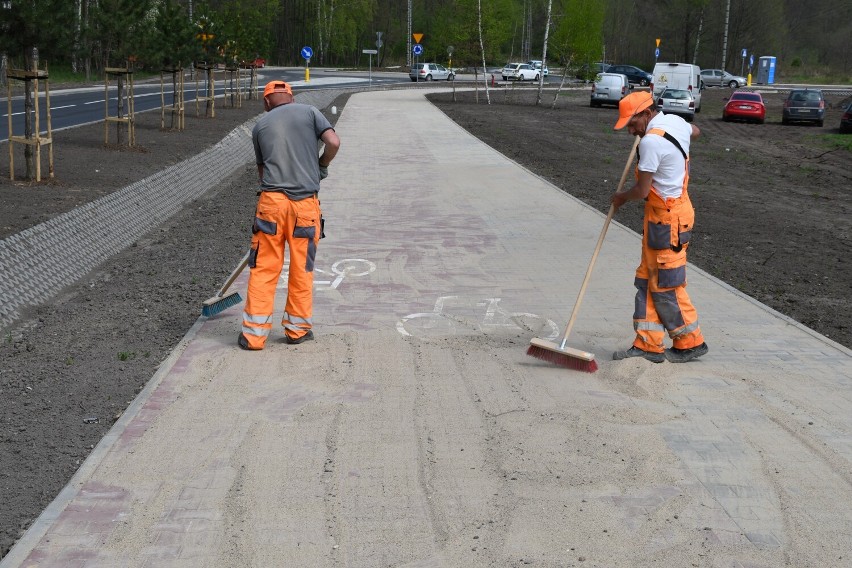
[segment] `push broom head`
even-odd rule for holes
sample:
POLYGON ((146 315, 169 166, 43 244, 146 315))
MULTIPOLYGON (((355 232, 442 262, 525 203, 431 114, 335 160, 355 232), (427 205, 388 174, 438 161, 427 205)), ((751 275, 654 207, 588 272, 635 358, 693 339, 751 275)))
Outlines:
POLYGON ((240 303, 242 299, 239 293, 235 292, 225 296, 215 296, 203 302, 202 316, 209 317, 218 314, 231 307, 240 303))
POLYGON ((592 373, 599 369, 594 358, 594 354, 568 347, 562 347, 558 344, 537 338, 533 338, 527 351, 527 355, 570 369, 575 370, 592 373))

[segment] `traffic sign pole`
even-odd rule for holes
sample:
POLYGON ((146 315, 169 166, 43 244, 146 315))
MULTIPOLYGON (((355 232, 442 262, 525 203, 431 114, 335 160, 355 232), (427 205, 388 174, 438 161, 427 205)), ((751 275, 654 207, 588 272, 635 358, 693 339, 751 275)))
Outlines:
POLYGON ((371 87, 372 81, 371 67, 372 63, 372 55, 376 54, 379 52, 377 50, 365 49, 361 51, 364 54, 368 54, 369 56, 369 83, 371 87))
POLYGON ((308 46, 304 46, 300 52, 302 56, 306 61, 305 76, 305 82, 309 82, 310 78, 310 69, 309 71, 310 60, 313 54, 312 48, 308 46))
MULTIPOLYGON (((415 60, 415 64, 419 63, 419 56, 422 54, 423 50, 422 46, 418 42, 412 47, 412 51, 416 58, 415 60)), ((415 74, 415 82, 419 82, 419 68, 415 74)), ((419 39, 424 34, 413 34, 415 39, 419 39)))

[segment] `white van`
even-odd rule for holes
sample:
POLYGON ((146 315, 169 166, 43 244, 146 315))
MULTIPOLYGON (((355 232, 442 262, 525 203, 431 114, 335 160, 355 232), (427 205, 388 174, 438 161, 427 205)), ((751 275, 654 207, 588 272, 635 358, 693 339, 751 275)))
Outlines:
POLYGON ((701 92, 704 87, 700 74, 701 70, 699 66, 685 63, 658 62, 654 68, 652 82, 650 87, 655 99, 667 88, 687 90, 691 92, 695 103, 695 112, 700 112, 701 104, 701 92))

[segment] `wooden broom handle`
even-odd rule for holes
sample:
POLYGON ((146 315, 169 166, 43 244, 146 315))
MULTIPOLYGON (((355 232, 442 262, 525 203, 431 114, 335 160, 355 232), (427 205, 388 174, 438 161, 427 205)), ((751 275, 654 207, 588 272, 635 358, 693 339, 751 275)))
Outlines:
MULTIPOLYGON (((596 245, 575 303, 572 313, 568 322, 561 342, 560 349, 564 349, 571 331, 573 327, 597 258, 601 248, 610 223, 614 215, 615 211, 614 205, 611 204, 596 245)), ((635 136, 633 144, 618 185, 617 188, 617 193, 621 192, 624 185, 634 158, 636 154, 640 138, 639 136, 635 136)))
POLYGON ((251 251, 247 252, 238 265, 232 272, 226 280, 222 287, 216 296, 223 296, 225 293, 231 286, 244 269, 248 263, 249 257, 251 251))

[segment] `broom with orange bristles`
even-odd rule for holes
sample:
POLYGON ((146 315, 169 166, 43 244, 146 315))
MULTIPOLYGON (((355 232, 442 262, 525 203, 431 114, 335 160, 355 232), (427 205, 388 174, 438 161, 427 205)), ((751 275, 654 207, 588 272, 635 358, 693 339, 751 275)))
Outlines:
MULTIPOLYGON (((611 205, 606 218, 583 281, 571 315, 560 344, 538 338, 533 338, 527 351, 527 355, 567 368, 591 373, 596 371, 598 367, 593 355, 595 354, 565 346, 572 330, 598 255, 600 251, 609 226, 616 209, 611 205)), ((616 191, 621 193, 638 147, 640 137, 636 136, 626 164, 616 191)))

